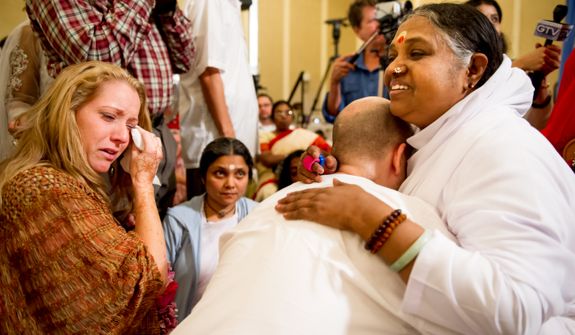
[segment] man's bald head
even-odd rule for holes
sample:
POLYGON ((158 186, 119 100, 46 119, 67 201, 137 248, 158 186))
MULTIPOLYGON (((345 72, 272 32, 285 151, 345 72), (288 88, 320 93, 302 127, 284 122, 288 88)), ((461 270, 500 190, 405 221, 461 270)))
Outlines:
POLYGON ((367 97, 354 101, 341 111, 334 124, 333 135, 333 149, 332 154, 338 159, 339 163, 352 165, 357 164, 358 160, 368 160, 380 158, 391 150, 397 145, 404 143, 407 138, 414 133, 410 125, 390 113, 390 101, 379 97, 367 97))

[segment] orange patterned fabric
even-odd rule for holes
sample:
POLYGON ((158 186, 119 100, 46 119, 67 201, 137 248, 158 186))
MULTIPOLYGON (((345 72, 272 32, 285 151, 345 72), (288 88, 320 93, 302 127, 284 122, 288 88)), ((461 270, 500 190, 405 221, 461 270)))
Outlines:
POLYGON ((162 283, 159 271, 152 257, 134 233, 127 233, 112 216, 106 202, 84 183, 51 167, 34 167, 15 176, 3 189, 0 221, 0 334, 70 334, 74 333, 91 334, 156 334, 160 331, 155 305, 156 299, 162 291, 162 283))

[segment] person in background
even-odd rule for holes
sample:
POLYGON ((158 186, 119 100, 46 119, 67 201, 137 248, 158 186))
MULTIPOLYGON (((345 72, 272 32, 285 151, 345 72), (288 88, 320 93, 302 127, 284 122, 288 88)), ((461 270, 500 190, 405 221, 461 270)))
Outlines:
POLYGON ((423 218, 434 233, 451 237, 435 210, 423 201, 395 191, 406 176, 406 162, 409 152, 404 140, 414 133, 409 125, 389 113, 389 101, 376 96, 355 100, 343 110, 335 121, 333 153, 341 163, 337 174, 326 177, 321 184, 295 183, 262 202, 239 226, 221 237, 221 260, 210 286, 190 316, 175 330, 175 334, 345 334, 415 334, 419 331, 438 334, 449 334, 446 330, 412 316, 397 312, 405 287, 400 278, 384 264, 365 250, 359 237, 348 232, 321 226, 309 221, 288 222, 274 210, 278 199, 293 191, 319 187, 329 187, 342 181, 353 184, 381 199, 402 205, 408 215, 423 218))
POLYGON ((200 162, 200 169, 206 193, 177 206, 169 209, 163 223, 166 241, 168 259, 174 268, 175 278, 179 285, 176 297, 176 304, 179 310, 178 319, 183 320, 191 311, 202 295, 212 276, 218 262, 218 243, 220 236, 228 230, 234 227, 249 213, 256 203, 244 197, 248 183, 252 176, 253 163, 250 152, 239 140, 225 137, 212 141, 203 151, 200 162))
MULTIPOLYGON (((558 69, 560 65, 561 49, 557 46, 552 44, 548 46, 544 47, 539 43, 537 43, 534 50, 517 58, 512 61, 512 66, 520 68, 527 72, 540 71, 545 75, 544 79, 540 86, 535 93, 531 108, 525 113, 525 118, 537 129, 543 129, 551 113, 552 107, 551 100, 551 94, 549 90, 549 84, 545 78, 548 74, 558 69)), ((469 0, 465 4, 473 6, 483 13, 492 23, 499 34, 503 47, 503 52, 507 53, 507 44, 501 28, 502 16, 502 11, 496 0, 469 0)))
MULTIPOLYGON (((378 92, 380 71, 380 56, 383 52, 385 47, 385 38, 380 34, 364 50, 355 63, 351 64, 348 60, 353 54, 341 56, 334 61, 328 92, 323 104, 322 113, 327 122, 333 123, 337 115, 346 105, 359 98, 370 96, 377 96, 381 93, 378 92)), ((379 29, 379 23, 376 18, 375 0, 355 0, 350 6, 348 12, 348 19, 356 36, 365 42, 379 29)))
POLYGON ((148 101, 148 107, 154 131, 162 140, 164 155, 158 171, 161 186, 155 191, 156 203, 162 217, 171 204, 176 190, 175 172, 176 156, 176 143, 166 124, 170 121, 163 117, 169 109, 173 96, 173 73, 185 73, 190 68, 194 54, 194 46, 190 29, 191 25, 177 6, 177 0, 126 0, 122 1, 108 0, 95 1, 83 0, 26 0, 26 10, 33 29, 41 40, 44 52, 48 59, 48 73, 54 77, 66 66, 90 60, 104 61, 119 65, 144 84, 148 101))
POLYGON ((188 198, 204 193, 199 166, 202 150, 214 139, 220 137, 230 137, 239 139, 249 150, 253 158, 256 154, 258 135, 258 104, 248 61, 248 52, 241 19, 241 2, 237 0, 186 0, 183 9, 192 22, 190 33, 194 34, 194 41, 198 53, 189 72, 181 76, 180 89, 180 102, 179 107, 183 158, 186 167, 188 198))
POLYGON ((6 45, 0 55, 0 160, 8 157, 15 147, 15 140, 12 135, 20 126, 23 121, 20 117, 31 108, 53 79, 48 74, 46 66, 47 65, 40 41, 33 31, 28 20, 17 26, 8 36, 6 45))
POLYGON ((259 111, 259 131, 271 131, 275 130, 275 125, 271 117, 273 101, 271 97, 265 93, 259 93, 257 96, 259 111))
POLYGON ((305 151, 300 149, 292 152, 282 161, 280 166, 278 167, 279 173, 275 172, 278 174, 278 190, 282 189, 298 181, 297 178, 297 169, 300 162, 300 157, 305 151))
MULTIPOLYGON (((94 61, 69 66, 57 77, 51 86, 27 114, 27 120, 19 130, 17 147, 11 156, 0 164, 0 240, 0 292, 0 334, 84 333, 129 334, 159 334, 174 327, 168 315, 159 314, 166 306, 158 306, 159 299, 171 299, 161 295, 168 280, 168 267, 161 223, 154 201, 153 178, 162 156, 161 141, 147 130, 151 129, 143 85, 118 66, 94 61), (128 233, 114 217, 111 210, 111 202, 121 193, 129 193, 133 202, 127 204, 127 210, 134 213, 135 228, 128 233), (143 143, 142 151, 130 144, 130 130, 134 127, 140 132, 143 143), (130 160, 130 170, 125 172, 118 162, 123 158, 130 160), (103 176, 109 174, 110 185, 103 176)), ((171 316, 175 321, 175 311, 172 307, 171 316)))
POLYGON ((327 152, 331 151, 331 147, 323 138, 312 131, 302 128, 291 129, 294 117, 292 106, 285 100, 275 101, 272 107, 272 118, 276 127, 274 132, 261 132, 259 141, 260 143, 260 154, 257 159, 258 182, 254 199, 259 202, 277 191, 277 178, 275 170, 279 163, 286 158, 288 154, 296 150, 303 150, 311 145, 315 145, 327 152))
MULTIPOLYGON (((280 201, 276 209, 288 219, 305 219, 358 234, 380 261, 395 268, 406 286, 399 312, 414 316, 459 334, 561 334, 575 331, 575 261, 575 176, 542 134, 518 116, 530 107, 534 88, 524 70, 511 67, 511 60, 502 53, 500 38, 490 21, 474 7, 460 4, 442 3, 419 6, 400 26, 389 48, 391 62, 385 73, 385 82, 390 91, 392 114, 416 126, 420 131, 406 140, 416 151, 407 161, 407 179, 401 184, 400 191, 424 200, 436 208, 447 227, 461 244, 457 244, 440 235, 429 236, 425 229, 426 219, 419 221, 408 216, 401 224, 391 225, 398 206, 380 200, 353 185, 339 184, 333 187, 293 192, 280 201)), ((323 168, 315 164, 312 168, 316 173, 332 171, 337 162, 331 157, 323 168)), ((322 178, 309 172, 299 180, 316 180, 322 178)), ((319 154, 317 148, 309 151, 315 158, 319 154)))

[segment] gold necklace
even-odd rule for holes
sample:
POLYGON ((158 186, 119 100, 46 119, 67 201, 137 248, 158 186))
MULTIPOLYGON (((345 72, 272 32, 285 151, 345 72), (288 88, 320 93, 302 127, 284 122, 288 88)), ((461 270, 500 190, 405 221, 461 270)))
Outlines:
POLYGON ((210 205, 207 199, 204 202, 208 208, 214 212, 217 216, 220 219, 224 217, 230 213, 234 210, 235 210, 235 205, 230 208, 229 210, 223 209, 221 210, 217 210, 210 205))

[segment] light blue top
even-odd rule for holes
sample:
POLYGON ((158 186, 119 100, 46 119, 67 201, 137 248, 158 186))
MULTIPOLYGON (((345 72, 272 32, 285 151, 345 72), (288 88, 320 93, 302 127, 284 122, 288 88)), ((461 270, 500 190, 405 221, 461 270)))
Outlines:
MULTIPOLYGON (((167 256, 175 274, 175 280, 179 283, 175 300, 178 310, 178 320, 181 322, 185 317, 189 315, 193 307, 192 303, 197 289, 199 276, 201 230, 202 222, 206 221, 203 206, 205 194, 194 197, 188 201, 172 208, 169 208, 163 222, 163 226, 167 249, 167 256)), ((258 202, 243 197, 236 202, 236 212, 239 223, 253 208, 258 202)))
MULTIPOLYGON (((338 113, 351 102, 358 99, 369 96, 378 96, 379 67, 371 71, 367 68, 364 62, 364 54, 362 53, 355 63, 355 70, 349 72, 346 76, 342 78, 340 82, 341 98, 341 102, 338 108, 338 113)), ((330 115, 327 109, 327 101, 329 93, 326 94, 322 108, 322 113, 326 121, 332 124, 337 116, 330 115)))

